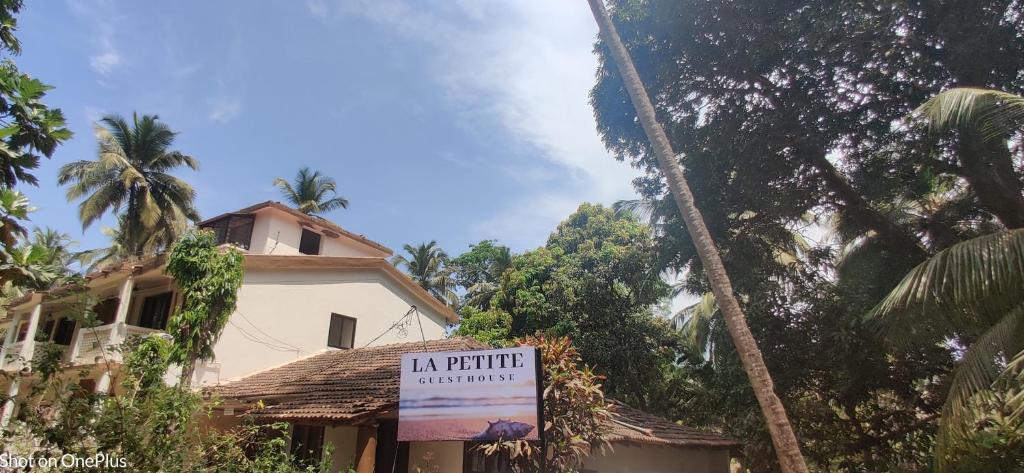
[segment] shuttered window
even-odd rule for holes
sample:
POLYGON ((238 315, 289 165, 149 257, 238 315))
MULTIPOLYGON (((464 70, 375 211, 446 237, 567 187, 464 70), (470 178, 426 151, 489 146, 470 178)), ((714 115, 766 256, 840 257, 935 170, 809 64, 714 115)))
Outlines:
POLYGON ((315 232, 306 229, 302 229, 300 241, 299 252, 306 255, 317 255, 320 253, 321 235, 315 232))
POLYGON ((356 325, 356 319, 335 313, 332 313, 330 323, 328 337, 328 346, 335 348, 350 349, 354 347, 354 341, 356 325))

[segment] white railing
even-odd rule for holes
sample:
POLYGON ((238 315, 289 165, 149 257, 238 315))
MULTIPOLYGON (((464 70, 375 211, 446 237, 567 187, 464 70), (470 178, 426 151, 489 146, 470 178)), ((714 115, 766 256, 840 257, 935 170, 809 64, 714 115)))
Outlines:
POLYGON ((139 337, 143 337, 151 333, 158 333, 163 332, 162 330, 138 326, 130 325, 125 325, 126 331, 123 338, 126 340, 129 338, 138 336, 139 337))
POLYGON ((74 365, 101 363, 108 361, 121 361, 121 352, 114 347, 133 337, 141 337, 153 333, 160 333, 162 330, 120 323, 105 325, 93 328, 81 328, 74 343, 78 345, 70 351, 73 355, 69 361, 74 365))
POLYGON ((11 344, 4 352, 5 358, 3 361, 3 368, 7 371, 17 371, 23 368, 24 364, 20 357, 22 349, 25 343, 24 341, 11 344))
POLYGON ((91 328, 81 328, 77 335, 73 351, 74 355, 70 362, 75 365, 80 364, 86 364, 101 363, 105 360, 111 361, 117 359, 118 354, 112 349, 111 343, 111 335, 117 328, 117 324, 109 324, 91 328))

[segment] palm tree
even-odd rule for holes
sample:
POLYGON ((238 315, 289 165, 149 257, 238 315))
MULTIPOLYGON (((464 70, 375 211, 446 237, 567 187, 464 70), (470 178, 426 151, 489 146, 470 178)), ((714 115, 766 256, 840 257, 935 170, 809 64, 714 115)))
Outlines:
POLYGON ((956 132, 957 163, 945 163, 967 182, 976 196, 978 205, 993 214, 1008 228, 1024 228, 1024 187, 1012 153, 1007 146, 1007 142, 1024 122, 1024 97, 996 90, 973 88, 954 88, 945 91, 930 99, 915 110, 913 116, 924 118, 930 130, 941 133, 956 132))
POLYGON ((451 306, 457 305, 458 297, 454 290, 455 284, 450 273, 445 266, 449 256, 433 240, 428 243, 422 243, 414 247, 408 244, 404 245, 403 249, 409 254, 408 258, 402 255, 396 255, 391 262, 397 267, 403 267, 412 279, 424 289, 439 300, 451 306))
POLYGON ((126 256, 141 256, 166 248, 185 230, 189 221, 198 222, 199 216, 194 206, 195 192, 189 184, 168 173, 182 166, 198 170, 198 162, 192 157, 170 149, 177 134, 155 116, 133 114, 131 123, 118 115, 109 115, 102 118, 95 129, 99 145, 98 157, 95 161, 84 160, 68 163, 60 169, 58 181, 62 185, 69 185, 66 196, 69 201, 85 198, 79 205, 79 215, 83 228, 87 228, 109 211, 122 216, 119 229, 125 246, 126 256))
POLYGON ((339 208, 347 208, 350 203, 347 199, 336 194, 336 183, 334 179, 324 175, 317 171, 312 171, 307 167, 303 167, 298 172, 293 182, 289 183, 285 178, 277 177, 272 184, 280 189, 285 198, 301 212, 311 215, 317 215, 332 211, 339 208))
POLYGON ((705 269, 718 305, 763 413, 783 472, 788 473, 807 473, 808 469, 784 407, 774 390, 773 383, 760 351, 746 322, 744 314, 733 292, 732 286, 717 249, 697 207, 681 166, 663 129, 657 121, 654 109, 632 61, 619 36, 602 0, 588 0, 602 36, 614 59, 643 128, 654 150, 659 165, 705 269))
MULTIPOLYGON (((940 432, 936 449, 936 459, 941 470, 948 450, 964 434, 965 422, 971 415, 971 400, 992 387, 998 380, 1013 376, 1024 376, 1024 289, 1024 230, 1017 229, 991 234, 956 244, 938 253, 912 270, 871 313, 886 323, 891 337, 904 341, 915 339, 922 330, 938 330, 948 337, 981 332, 967 348, 954 374, 949 394, 945 402, 940 420, 940 432)), ((1024 415, 1024 404, 1014 413, 1019 418, 1024 415)))

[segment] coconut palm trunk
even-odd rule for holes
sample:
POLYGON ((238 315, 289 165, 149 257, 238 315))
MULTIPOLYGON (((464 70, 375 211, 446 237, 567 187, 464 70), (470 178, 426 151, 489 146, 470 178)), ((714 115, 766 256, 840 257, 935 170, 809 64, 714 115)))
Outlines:
POLYGON ((633 63, 618 34, 601 0, 588 0, 602 36, 616 63, 643 128, 652 145, 659 165, 703 264, 730 334, 764 415, 783 473, 807 473, 808 470, 784 407, 774 390, 773 382, 732 289, 731 283, 717 249, 699 211, 695 205, 693 196, 665 132, 656 119, 655 111, 633 63))

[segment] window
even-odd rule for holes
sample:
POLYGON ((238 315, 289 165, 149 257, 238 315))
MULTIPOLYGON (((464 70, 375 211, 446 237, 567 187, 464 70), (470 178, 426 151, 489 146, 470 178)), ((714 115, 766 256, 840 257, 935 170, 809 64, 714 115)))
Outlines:
POLYGON ((245 249, 249 249, 251 242, 252 233, 255 217, 252 215, 232 215, 212 221, 201 227, 207 229, 214 231, 217 243, 222 244, 229 243, 245 249))
POLYGON ((317 233, 304 228, 303 227, 300 240, 299 253, 307 255, 317 255, 320 253, 321 235, 317 233))
POLYGON ((165 329, 170 309, 172 298, 172 292, 167 292, 151 296, 145 298, 143 304, 139 319, 139 325, 143 327, 161 330, 165 329))
POLYGON ((324 426, 319 426, 294 424, 291 442, 291 453, 301 464, 312 464, 321 460, 322 452, 324 433, 324 426))
POLYGON ((48 319, 43 325, 37 332, 36 339, 38 341, 49 341, 53 332, 56 322, 56 320, 52 319, 48 319))
POLYGON ((70 345, 76 325, 75 320, 67 317, 62 317, 57 323, 56 331, 53 336, 53 342, 60 345, 70 345))
POLYGON ((354 318, 332 313, 330 322, 328 338, 328 346, 336 348, 349 349, 354 348, 354 341, 356 325, 356 319, 354 318))
POLYGON ((100 325, 104 325, 113 323, 116 317, 116 313, 119 306, 119 298, 110 298, 112 299, 107 299, 100 302, 95 305, 92 310, 96 315, 100 325))

